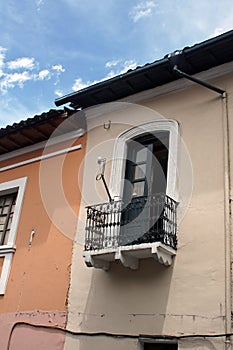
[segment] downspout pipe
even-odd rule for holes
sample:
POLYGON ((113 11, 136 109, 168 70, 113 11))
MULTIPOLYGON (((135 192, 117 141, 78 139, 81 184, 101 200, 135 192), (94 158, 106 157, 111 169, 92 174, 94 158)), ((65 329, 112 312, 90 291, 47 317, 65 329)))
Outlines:
MULTIPOLYGON (((226 325, 226 333, 231 333, 232 328, 231 325, 232 295, 231 280, 231 269, 232 253, 231 249, 232 241, 232 234, 231 199, 231 167, 230 160, 231 162, 230 145, 230 138, 228 108, 227 94, 225 93, 222 97, 223 130, 224 152, 224 175, 225 189, 224 193, 225 211, 224 215, 225 231, 225 290, 226 325)), ((229 335, 226 339, 226 350, 229 350, 231 345, 231 338, 229 335)))
MULTIPOLYGON (((190 80, 215 92, 221 95, 222 99, 223 132, 224 147, 224 180, 225 184, 224 189, 224 202, 225 211, 224 209, 225 237, 225 316, 226 314, 225 328, 226 334, 231 334, 231 314, 232 306, 231 273, 231 249, 232 239, 231 234, 232 230, 231 213, 231 201, 230 197, 231 189, 230 159, 230 144, 228 108, 227 101, 227 93, 223 90, 219 88, 190 75, 178 69, 176 63, 173 67, 173 72, 178 75, 182 77, 190 80)), ((231 337, 226 335, 225 348, 227 350, 231 347, 231 337)))
POLYGON ((173 70, 174 73, 182 77, 192 81, 209 89, 219 94, 224 95, 225 93, 225 91, 208 83, 201 80, 184 72, 179 69, 178 69, 177 65, 174 65, 173 70))

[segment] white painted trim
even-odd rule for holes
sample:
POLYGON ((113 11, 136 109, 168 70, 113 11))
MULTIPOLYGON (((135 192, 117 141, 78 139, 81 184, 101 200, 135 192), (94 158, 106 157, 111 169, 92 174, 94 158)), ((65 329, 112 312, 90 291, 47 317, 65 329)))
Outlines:
POLYGON ((144 350, 144 343, 139 340, 137 344, 137 350, 144 350))
POLYGON ((6 286, 10 271, 13 254, 16 249, 14 245, 15 243, 17 230, 20 217, 25 189, 26 187, 27 177, 14 180, 3 183, 0 184, 0 196, 5 194, 17 192, 17 196, 16 201, 10 232, 8 240, 7 245, 0 246, 0 257, 4 257, 4 261, 0 278, 0 295, 3 295, 5 292, 6 286))
POLYGON ((4 260, 1 273, 0 280, 0 295, 4 295, 6 289, 6 285, 8 280, 11 266, 12 261, 13 253, 7 253, 3 255, 1 254, 0 253, 0 257, 3 257, 4 255, 4 260))
POLYGON ((16 234, 17 229, 21 211, 22 203, 24 195, 27 179, 27 177, 23 177, 25 178, 22 178, 3 183, 0 184, 0 195, 3 195, 7 193, 13 193, 16 191, 18 192, 15 207, 14 213, 11 225, 11 228, 8 241, 6 246, 14 246, 15 242, 16 234))
POLYGON ((4 172, 4 171, 16 168, 22 166, 30 164, 35 162, 40 161, 53 157, 67 153, 77 150, 82 148, 82 144, 81 144, 71 147, 47 154, 37 157, 32 158, 24 161, 20 162, 7 166, 0 168, 0 172, 4 172))
POLYGON ((131 128, 119 135, 115 142, 110 180, 110 192, 117 200, 122 199, 123 195, 123 181, 125 172, 126 154, 127 150, 126 143, 133 138, 141 135, 146 132, 152 133, 156 133, 160 131, 169 131, 169 153, 168 158, 167 181, 167 187, 166 194, 178 202, 178 195, 176 186, 177 170, 178 145, 179 135, 179 130, 178 123, 174 120, 162 119, 153 121, 140 125, 131 128))
POLYGON ((167 246, 160 242, 156 242, 152 243, 147 243, 136 245, 120 246, 116 248, 110 249, 106 248, 99 250, 84 251, 83 255, 85 262, 88 267, 93 267, 102 269, 107 270, 110 268, 110 263, 116 261, 120 261, 124 267, 128 267, 131 269, 135 270, 139 268, 139 260, 149 258, 153 258, 161 264, 168 266, 172 264, 173 257, 176 255, 176 251, 172 248, 167 246))
POLYGON ((0 246, 0 257, 4 256, 6 254, 10 253, 14 253, 16 249, 16 247, 14 246, 2 245, 4 246, 0 246))
POLYGON ((28 153, 32 152, 39 149, 44 149, 42 148, 48 147, 67 141, 77 138, 78 138, 84 135, 84 131, 83 129, 79 129, 62 135, 49 138, 49 140, 43 141, 30 146, 24 147, 14 151, 4 154, 0 156, 0 161, 1 161, 13 158, 28 153))

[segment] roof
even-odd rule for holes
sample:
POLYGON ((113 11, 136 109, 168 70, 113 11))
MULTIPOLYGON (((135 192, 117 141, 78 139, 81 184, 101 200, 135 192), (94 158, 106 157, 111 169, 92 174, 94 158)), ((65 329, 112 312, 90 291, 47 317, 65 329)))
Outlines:
MULTIPOLYGON (((169 83, 181 78, 173 72, 173 66, 177 65, 179 69, 190 75, 198 73, 228 62, 233 61, 233 30, 221 35, 190 47, 186 47, 180 51, 175 51, 172 55, 167 55, 161 59, 129 71, 125 73, 93 85, 55 100, 56 107, 69 103, 73 109, 84 108, 121 99, 140 92, 169 83)), ((49 111, 12 125, 0 129, 0 155, 9 152, 43 141, 47 140, 61 122, 76 111, 65 108, 61 110, 52 109, 49 111)), ((75 126, 70 122, 66 131, 68 132, 73 130, 75 126)))
MULTIPOLYGON (((51 135, 56 128, 64 121, 64 118, 68 117, 73 111, 66 109, 58 110, 52 109, 49 111, 20 122, 9 125, 4 128, 0 128, 0 155, 8 152, 16 150, 20 148, 32 145, 39 142, 48 140, 51 135)), ((70 128, 67 132, 72 131, 74 127, 71 123, 70 128)))
POLYGON ((190 47, 186 47, 180 51, 176 51, 174 54, 168 55, 161 59, 129 71, 125 73, 93 85, 55 100, 56 107, 69 103, 72 108, 87 108, 98 104, 115 101, 143 91, 163 85, 181 78, 173 72, 174 58, 179 69, 190 75, 193 75, 233 60, 233 30, 232 30, 221 35, 190 47))

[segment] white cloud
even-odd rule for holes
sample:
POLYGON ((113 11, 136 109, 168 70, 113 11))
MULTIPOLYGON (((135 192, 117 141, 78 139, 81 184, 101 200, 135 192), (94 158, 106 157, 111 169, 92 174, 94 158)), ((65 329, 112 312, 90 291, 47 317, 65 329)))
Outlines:
POLYGON ((39 75, 35 76, 35 80, 43 80, 47 78, 48 79, 50 78, 50 74, 49 70, 45 69, 43 70, 42 70, 37 74, 39 75))
POLYGON ((7 49, 0 46, 0 93, 5 94, 9 91, 8 90, 16 87, 23 88, 24 84, 29 81, 39 81, 48 80, 53 78, 55 81, 55 85, 58 83, 60 74, 64 72, 65 70, 61 64, 54 64, 51 68, 39 70, 39 63, 32 57, 20 57, 10 61, 6 61, 6 53, 7 49))
MULTIPOLYGON (((78 91, 87 87, 106 80, 114 77, 115 76, 126 73, 128 70, 132 69, 132 70, 136 68, 137 64, 136 61, 132 60, 127 60, 123 62, 122 63, 121 65, 116 71, 112 70, 105 76, 101 79, 100 80, 88 81, 84 82, 80 77, 76 79, 72 87, 72 88, 74 91, 78 91)), ((121 62, 121 60, 118 61, 121 62)))
POLYGON ((3 70, 2 70, 4 66, 5 54, 5 53, 7 49, 3 47, 0 46, 0 79, 4 74, 3 70))
POLYGON ((106 62, 105 66, 106 68, 110 68, 117 65, 119 63, 120 63, 121 60, 112 60, 107 62, 106 62))
POLYGON ((232 30, 232 26, 233 16, 232 11, 228 16, 223 18, 223 19, 219 25, 215 27, 212 33, 211 33, 210 37, 214 37, 222 34, 230 30, 232 30))
POLYGON ((128 71, 128 70, 132 70, 136 68, 137 66, 137 62, 133 60, 126 60, 123 65, 123 67, 120 72, 120 74, 122 74, 128 71))
POLYGON ((60 77, 61 73, 65 72, 65 68, 60 64, 57 64, 52 66, 52 70, 53 70, 56 77, 56 79, 54 83, 54 85, 57 85, 59 83, 60 79, 60 77))
POLYGON ((1 68, 4 64, 5 56, 5 52, 8 50, 5 48, 0 46, 0 66, 1 68))
POLYGON ((22 57, 22 58, 15 59, 17 60, 7 62, 7 67, 12 70, 21 69, 27 69, 32 70, 35 66, 35 60, 34 58, 26 57, 22 57))
POLYGON ((56 64, 58 65, 53 65, 52 68, 54 70, 61 73, 64 72, 65 72, 65 70, 61 64, 56 64))
POLYGON ((143 1, 145 2, 140 2, 139 4, 133 7, 129 14, 135 23, 136 22, 142 18, 146 17, 151 16, 154 8, 158 6, 157 5, 154 1, 143 1))
POLYGON ((80 78, 77 78, 74 83, 72 87, 73 90, 76 91, 83 89, 86 87, 90 85, 92 85, 96 82, 95 81, 91 82, 87 81, 88 82, 82 82, 84 81, 80 78))
POLYGON ((44 4, 44 0, 36 0, 36 5, 38 12, 44 4))
POLYGON ((225 32, 226 31, 222 28, 218 27, 216 29, 215 27, 214 33, 213 31, 212 36, 217 36, 225 32))
POLYGON ((55 90, 54 93, 56 96, 61 97, 65 94, 61 91, 63 90, 55 90))
POLYGON ((24 86, 25 82, 30 81, 38 81, 48 79, 46 80, 51 79, 51 75, 49 71, 50 70, 45 69, 41 70, 38 74, 32 73, 28 71, 19 72, 11 73, 3 73, 3 74, 0 80, 0 91, 4 94, 11 88, 13 88, 17 86, 21 88, 24 86))
POLYGON ((26 71, 19 73, 8 74, 4 74, 3 78, 0 82, 0 89, 2 93, 6 93, 9 88, 14 88, 12 87, 18 86, 21 88, 22 88, 25 82, 32 79, 32 76, 26 71))

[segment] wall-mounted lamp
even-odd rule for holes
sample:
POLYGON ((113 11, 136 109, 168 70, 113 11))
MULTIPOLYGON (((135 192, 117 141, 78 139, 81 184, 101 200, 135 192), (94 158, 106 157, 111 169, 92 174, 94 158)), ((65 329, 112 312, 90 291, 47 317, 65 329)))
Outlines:
POLYGON ((100 157, 98 157, 97 160, 97 162, 99 166, 99 170, 97 175, 96 178, 97 181, 101 179, 101 176, 104 176, 105 169, 106 163, 106 158, 100 157))
POLYGON ((109 199, 109 202, 111 202, 113 201, 111 196, 106 182, 104 176, 105 169, 106 163, 106 158, 100 157, 98 157, 97 162, 99 166, 99 170, 96 176, 96 181, 98 181, 102 179, 103 183, 109 199))

